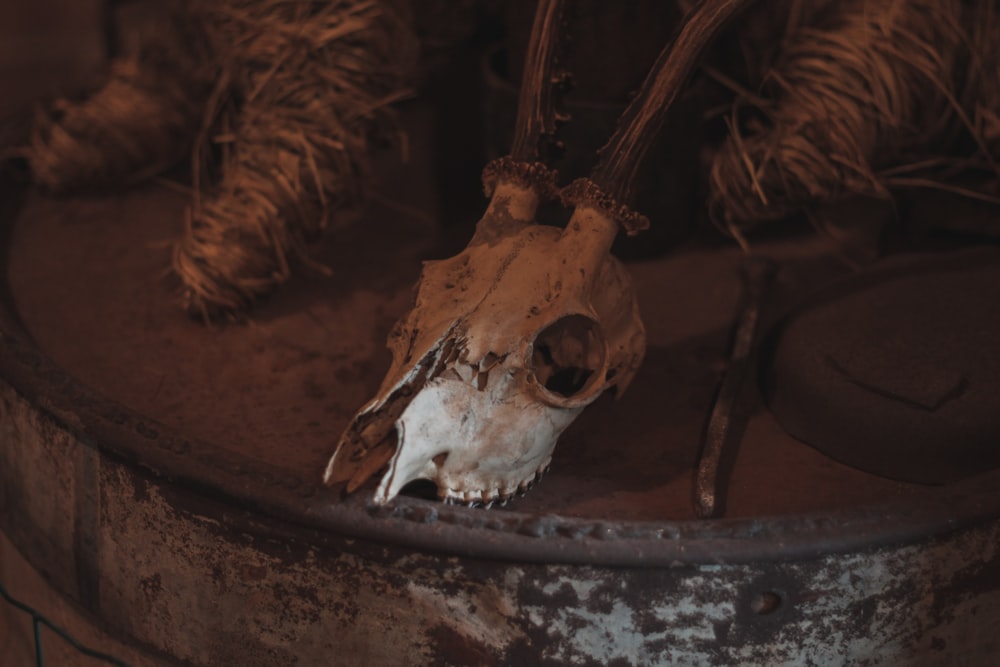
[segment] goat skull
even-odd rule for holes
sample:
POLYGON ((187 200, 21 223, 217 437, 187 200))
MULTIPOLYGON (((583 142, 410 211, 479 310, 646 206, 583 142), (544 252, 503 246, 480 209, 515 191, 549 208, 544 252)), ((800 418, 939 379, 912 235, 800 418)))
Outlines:
POLYGON ((558 437, 581 411, 607 389, 624 390, 640 364, 645 350, 645 337, 629 275, 610 253, 609 219, 594 208, 578 207, 565 230, 533 223, 538 197, 534 190, 501 181, 469 247, 453 258, 424 264, 413 310, 397 323, 388 341, 394 361, 376 397, 361 410, 345 431, 324 475, 328 484, 346 481, 350 492, 388 463, 373 500, 381 504, 393 499, 407 483, 422 478, 436 483, 439 497, 449 502, 492 504, 527 488, 549 464, 558 437))

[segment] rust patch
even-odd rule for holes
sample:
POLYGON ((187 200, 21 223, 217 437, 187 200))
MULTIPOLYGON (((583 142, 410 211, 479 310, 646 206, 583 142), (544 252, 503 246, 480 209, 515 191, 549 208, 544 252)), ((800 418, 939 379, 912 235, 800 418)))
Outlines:
POLYGON ((499 657, 491 652, 489 648, 478 643, 445 624, 439 624, 430 628, 427 634, 432 643, 434 659, 433 665, 453 665, 486 666, 498 664, 499 657))

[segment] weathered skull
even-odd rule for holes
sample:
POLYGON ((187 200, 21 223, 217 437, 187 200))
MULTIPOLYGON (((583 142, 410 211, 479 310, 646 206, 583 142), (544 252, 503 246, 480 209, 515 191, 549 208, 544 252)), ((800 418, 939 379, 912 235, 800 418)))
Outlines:
POLYGON ((609 388, 625 389, 640 364, 645 348, 645 336, 629 276, 619 262, 608 253, 607 220, 594 208, 578 207, 565 231, 533 223, 537 199, 534 191, 501 182, 468 248, 453 258, 424 264, 414 308, 396 325, 388 341, 394 360, 377 396, 360 411, 344 433, 326 471, 326 483, 348 481, 349 492, 389 462, 373 500, 385 504, 410 482, 420 479, 435 481, 441 499, 488 505, 524 489, 549 465, 556 440, 582 409, 609 388))

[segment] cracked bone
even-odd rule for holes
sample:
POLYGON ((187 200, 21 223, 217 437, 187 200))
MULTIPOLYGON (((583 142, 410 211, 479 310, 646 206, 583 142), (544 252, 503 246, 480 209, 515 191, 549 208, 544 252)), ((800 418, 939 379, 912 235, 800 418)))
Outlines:
POLYGON ((625 268, 608 252, 618 224, 594 207, 578 206, 565 230, 533 223, 539 196, 535 189, 501 180, 469 246, 454 258, 424 264, 414 308, 396 326, 388 339, 394 361, 376 397, 358 413, 343 435, 324 476, 328 484, 347 481, 350 492, 388 463, 374 496, 375 503, 389 502, 407 483, 420 479, 434 481, 441 499, 470 503, 502 502, 531 483, 548 467, 558 437, 582 410, 607 389, 624 390, 641 362, 645 348, 645 336, 631 283, 625 268))

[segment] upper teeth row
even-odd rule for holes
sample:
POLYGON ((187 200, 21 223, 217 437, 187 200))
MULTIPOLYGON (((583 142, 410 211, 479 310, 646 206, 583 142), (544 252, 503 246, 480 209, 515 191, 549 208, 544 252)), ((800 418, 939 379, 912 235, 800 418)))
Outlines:
POLYGON ((471 508, 482 507, 489 510, 495 503, 504 506, 516 495, 522 496, 535 484, 539 481, 548 469, 548 462, 537 471, 514 487, 509 487, 502 490, 495 490, 491 493, 476 489, 463 491, 447 488, 441 500, 447 504, 465 504, 471 508))

